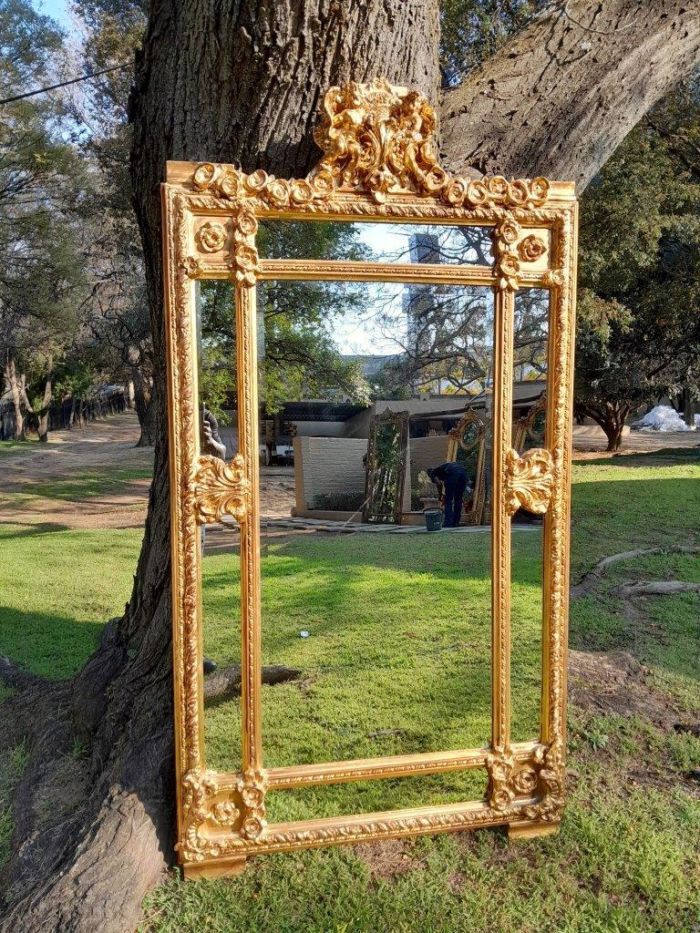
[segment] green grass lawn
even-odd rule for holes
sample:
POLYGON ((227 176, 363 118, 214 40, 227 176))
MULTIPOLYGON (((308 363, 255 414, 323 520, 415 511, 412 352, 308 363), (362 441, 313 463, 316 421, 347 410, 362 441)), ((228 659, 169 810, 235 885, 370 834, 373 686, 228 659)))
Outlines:
MULTIPOLYGON (((642 711, 630 716, 572 704, 570 714, 570 799, 559 835, 509 846, 500 831, 487 831, 387 843, 377 847, 340 847, 256 859, 241 878, 184 884, 174 877, 148 896, 143 931, 438 931, 689 931, 700 923, 700 801, 683 773, 700 766, 700 740, 659 727, 642 711)), ((264 662, 294 665, 304 672, 300 682, 265 688, 264 738, 268 765, 480 744, 488 734, 488 560, 485 534, 440 537, 358 536, 269 539, 263 550, 264 662)), ((103 622, 120 611, 129 591, 140 540, 139 532, 73 532, 0 525, 1 653, 48 677, 69 676, 91 653, 103 622), (110 573, 95 573, 96 559, 110 573)), ((581 652, 627 651, 644 666, 646 686, 688 722, 700 720, 698 597, 691 594, 638 600, 632 617, 614 588, 637 579, 700 579, 700 557, 660 554, 616 565, 590 594, 571 603, 571 646, 581 652)), ((603 556, 632 548, 698 543, 700 455, 687 451, 586 462, 575 466, 572 554, 573 581, 603 556)), ((472 773, 362 784, 341 784, 311 791, 280 792, 269 797, 270 817, 282 819, 480 795, 484 776, 472 773)), ((540 533, 533 531, 514 534, 513 654, 515 738, 532 738, 539 699, 540 533)), ((219 553, 205 558, 205 648, 221 664, 235 661, 235 557, 219 553)), ((239 746, 236 703, 211 706, 205 716, 210 766, 235 767, 239 746)), ((9 831, 7 796, 22 762, 21 749, 0 757, 0 857, 9 831)))

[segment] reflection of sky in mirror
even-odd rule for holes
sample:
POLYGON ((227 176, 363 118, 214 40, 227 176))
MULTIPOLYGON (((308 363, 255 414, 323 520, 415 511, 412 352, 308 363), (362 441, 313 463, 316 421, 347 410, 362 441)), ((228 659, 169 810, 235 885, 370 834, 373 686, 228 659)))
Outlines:
POLYGON ((435 315, 441 311, 449 316, 447 327, 452 327, 456 335, 464 326, 469 317, 476 319, 484 330, 478 337, 481 347, 492 346, 492 315, 490 289, 455 285, 441 286, 406 285, 401 283, 367 283, 363 288, 366 297, 362 309, 353 308, 335 318, 331 327, 331 335, 341 354, 380 356, 399 354, 411 348, 416 319, 427 319, 431 327, 436 323, 435 315))
POLYGON ((488 228, 447 226, 420 224, 397 224, 363 223, 354 225, 357 237, 371 252, 367 260, 380 262, 431 263, 455 265, 464 264, 488 264, 492 262, 490 232, 488 228))

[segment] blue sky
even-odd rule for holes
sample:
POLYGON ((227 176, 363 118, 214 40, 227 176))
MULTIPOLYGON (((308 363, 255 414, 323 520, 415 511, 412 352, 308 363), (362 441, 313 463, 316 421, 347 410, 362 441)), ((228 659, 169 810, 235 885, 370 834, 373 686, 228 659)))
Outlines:
POLYGON ((59 22, 60 25, 67 31, 71 31, 71 23, 68 0, 33 0, 33 6, 39 12, 50 16, 59 22))

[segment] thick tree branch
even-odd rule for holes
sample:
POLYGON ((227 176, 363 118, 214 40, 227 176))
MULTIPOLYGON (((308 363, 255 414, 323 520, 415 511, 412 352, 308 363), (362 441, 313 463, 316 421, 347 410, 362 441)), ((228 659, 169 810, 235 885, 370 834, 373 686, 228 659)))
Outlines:
POLYGON ((607 0, 591 4, 590 0, 570 0, 552 4, 498 53, 467 78, 461 86, 443 93, 442 112, 444 161, 453 171, 464 172, 471 166, 483 172, 528 177, 543 174, 554 178, 575 180, 580 193, 637 122, 673 86, 692 71, 700 59, 700 4, 683 0, 607 0))

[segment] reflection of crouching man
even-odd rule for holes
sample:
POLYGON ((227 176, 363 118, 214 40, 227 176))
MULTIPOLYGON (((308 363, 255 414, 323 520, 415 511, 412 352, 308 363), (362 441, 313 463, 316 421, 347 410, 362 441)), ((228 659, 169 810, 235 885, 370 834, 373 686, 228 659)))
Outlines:
POLYGON ((449 528, 458 526, 460 522, 464 495, 467 485, 467 471, 462 464, 455 462, 447 462, 437 467, 427 470, 428 475, 433 483, 438 487, 440 498, 444 498, 444 506, 445 514, 444 527, 449 528))
MULTIPOLYGON (((226 448, 219 434, 218 423, 214 415, 203 406, 202 413, 200 443, 201 454, 213 456, 223 460, 226 454, 226 448)), ((217 663, 209 658, 204 658, 203 667, 205 675, 212 673, 217 669, 217 663)), ((201 535, 202 556, 204 551, 206 527, 202 524, 201 535)))

